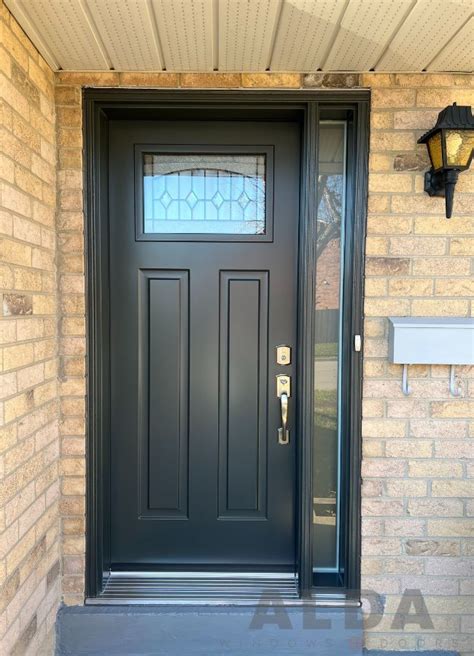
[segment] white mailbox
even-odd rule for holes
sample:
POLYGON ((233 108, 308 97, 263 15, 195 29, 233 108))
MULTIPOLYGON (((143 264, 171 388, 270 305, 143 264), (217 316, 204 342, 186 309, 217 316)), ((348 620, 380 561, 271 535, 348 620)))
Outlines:
POLYGON ((450 392, 455 396, 459 396, 459 391, 455 389, 454 365, 474 365, 474 318, 395 317, 389 319, 389 357, 391 362, 404 365, 403 372, 403 390, 406 395, 410 393, 407 380, 407 365, 412 364, 435 364, 451 366, 450 381, 450 392))

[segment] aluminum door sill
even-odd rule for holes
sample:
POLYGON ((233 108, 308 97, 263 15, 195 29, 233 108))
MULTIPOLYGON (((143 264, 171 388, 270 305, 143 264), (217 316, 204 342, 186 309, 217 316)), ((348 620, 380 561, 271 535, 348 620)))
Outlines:
POLYGON ((298 586, 298 578, 293 574, 271 573, 257 574, 244 572, 240 573, 164 572, 112 572, 106 581, 103 592, 98 597, 87 597, 84 602, 88 605, 119 605, 230 606, 279 605, 289 606, 346 607, 359 607, 361 602, 346 597, 343 593, 314 594, 309 598, 301 598, 298 586))

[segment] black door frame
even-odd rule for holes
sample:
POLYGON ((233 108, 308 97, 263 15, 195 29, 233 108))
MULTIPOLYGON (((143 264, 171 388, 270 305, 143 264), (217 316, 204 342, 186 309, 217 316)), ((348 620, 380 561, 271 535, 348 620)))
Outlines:
POLYGON ((206 118, 221 119, 224 113, 229 120, 251 117, 298 119, 303 127, 299 240, 298 307, 297 429, 299 437, 297 462, 298 532, 297 568, 301 597, 306 598, 314 596, 311 556, 313 403, 315 234, 317 201, 314 182, 318 175, 317 143, 320 117, 348 118, 350 125, 348 150, 351 161, 348 183, 347 221, 350 228, 345 257, 346 264, 345 292, 351 301, 345 309, 343 330, 346 337, 343 357, 348 375, 344 383, 350 405, 345 429, 350 437, 346 444, 344 535, 346 552, 344 589, 339 591, 348 601, 357 599, 360 588, 360 491, 362 352, 355 352, 352 347, 354 334, 362 335, 363 272, 368 172, 369 91, 351 91, 241 91, 85 89, 83 93, 85 168, 85 216, 87 319, 87 476, 86 499, 86 598, 99 598, 109 571, 108 554, 110 542, 107 510, 110 479, 108 467, 110 401, 108 397, 109 384, 108 303, 108 250, 107 227, 107 177, 108 121, 115 118, 177 118, 189 112, 206 112, 206 118))

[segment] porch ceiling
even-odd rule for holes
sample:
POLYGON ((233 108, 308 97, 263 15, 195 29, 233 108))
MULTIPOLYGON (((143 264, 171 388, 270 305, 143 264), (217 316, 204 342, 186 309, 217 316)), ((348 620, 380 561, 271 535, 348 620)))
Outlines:
POLYGON ((7 5, 42 54, 55 70, 182 71, 295 71, 299 72, 330 71, 471 71, 474 67, 474 25, 472 0, 5 0, 7 5))

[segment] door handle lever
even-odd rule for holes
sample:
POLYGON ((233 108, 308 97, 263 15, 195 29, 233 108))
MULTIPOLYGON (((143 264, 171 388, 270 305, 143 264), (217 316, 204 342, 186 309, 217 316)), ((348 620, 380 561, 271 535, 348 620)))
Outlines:
POLYGON ((277 375, 277 396, 280 400, 281 422, 281 427, 278 428, 278 443, 281 445, 289 445, 288 413, 289 399, 291 392, 291 380, 289 376, 280 374, 281 375, 277 375))

